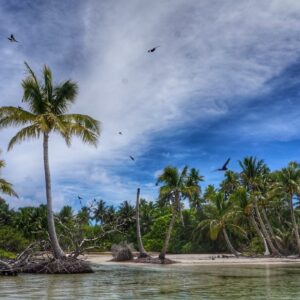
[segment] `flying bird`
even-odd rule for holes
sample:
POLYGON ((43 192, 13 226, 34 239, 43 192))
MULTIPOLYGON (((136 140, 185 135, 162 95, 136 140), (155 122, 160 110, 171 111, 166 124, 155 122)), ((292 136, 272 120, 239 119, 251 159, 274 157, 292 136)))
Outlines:
POLYGON ((78 194, 78 199, 81 200, 82 198, 82 196, 81 198, 78 194))
POLYGON ((148 50, 148 53, 152 53, 153 52, 159 47, 161 46, 157 46, 153 48, 148 50))
POLYGON ((216 171, 224 171, 228 170, 227 166, 230 160, 230 158, 227 159, 227 160, 222 167, 223 168, 216 169, 216 171))
POLYGON ((136 159, 132 156, 129 156, 132 161, 134 161, 136 159))
POLYGON ((120 135, 123 135, 121 131, 117 133, 120 135))
POLYGON ((10 40, 10 42, 20 42, 16 40, 13 34, 11 34, 9 38, 8 36, 8 40, 10 40))

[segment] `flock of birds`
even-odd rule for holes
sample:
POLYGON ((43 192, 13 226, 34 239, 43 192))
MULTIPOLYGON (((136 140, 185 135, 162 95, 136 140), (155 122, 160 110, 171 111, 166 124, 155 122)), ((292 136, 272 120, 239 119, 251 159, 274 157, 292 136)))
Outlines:
MULTIPOLYGON (((228 169, 228 167, 227 167, 230 161, 230 159, 229 157, 222 167, 215 170, 216 171, 227 171, 228 169)), ((12 43, 20 43, 15 37, 12 33, 8 38, 8 40, 12 43)), ((152 53, 156 51, 160 46, 157 46, 152 48, 147 51, 148 53, 152 53)), ((131 155, 128 157, 133 161, 135 161, 135 158, 131 155)), ((123 135, 122 131, 119 131, 118 133, 119 135, 123 135)), ((79 196, 78 195, 78 199, 80 200, 83 198, 79 196)))
MULTIPOLYGON (((12 43, 21 43, 15 38, 14 34, 12 34, 8 37, 6 38, 12 43)), ((156 49, 160 47, 161 46, 158 46, 154 47, 150 49, 146 52, 151 53, 152 53, 156 51, 156 49)), ((133 161, 135 161, 135 158, 131 155, 128 157, 133 161)), ((120 130, 118 133, 119 135, 123 135, 123 134, 120 130)), ((127 81, 125 78, 124 81, 126 80, 127 83, 127 81)))

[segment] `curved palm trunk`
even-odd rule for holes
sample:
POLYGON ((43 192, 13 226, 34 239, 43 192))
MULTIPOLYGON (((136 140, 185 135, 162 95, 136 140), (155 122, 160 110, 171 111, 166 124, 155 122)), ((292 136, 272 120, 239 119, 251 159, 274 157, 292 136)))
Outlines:
POLYGON ((65 257, 65 255, 59 244, 57 237, 55 228, 53 212, 52 205, 51 184, 50 170, 49 166, 48 149, 48 145, 49 135, 46 133, 44 133, 43 144, 44 163, 45 179, 46 190, 47 206, 47 216, 48 230, 49 234, 54 257, 57 258, 61 258, 65 257))
POLYGON ((267 227, 267 228, 269 231, 272 239, 275 243, 277 248, 282 253, 284 252, 281 245, 278 240, 277 240, 273 230, 272 225, 271 225, 265 210, 265 208, 262 208, 262 211, 263 217, 266 223, 267 227))
POLYGON ((270 255, 270 253, 267 242, 263 234, 259 228, 254 218, 253 214, 251 214, 250 217, 251 224, 252 224, 261 240, 264 246, 265 252, 264 250, 264 255, 266 256, 270 255))
POLYGON ((171 235, 175 222, 176 218, 176 211, 174 210, 173 209, 172 216, 168 229, 166 236, 163 248, 159 255, 159 259, 161 259, 163 261, 165 258, 166 253, 168 248, 171 235))
POLYGON ((272 254, 276 255, 280 255, 279 251, 276 249, 272 241, 268 232, 262 219, 260 213, 256 200, 254 200, 254 204, 255 212, 259 221, 260 226, 269 246, 270 246, 271 252, 272 254))
POLYGON ((298 248, 298 254, 300 257, 300 242, 298 226, 296 220, 294 211, 293 202, 293 195, 290 195, 290 201, 289 205, 290 203, 291 216, 294 229, 296 239, 298 248))
POLYGON ((231 243, 231 242, 228 236, 227 232, 225 228, 222 228, 222 230, 227 246, 231 253, 235 255, 235 256, 239 256, 241 253, 235 250, 235 249, 231 243))
POLYGON ((140 203, 139 202, 140 192, 140 188, 137 189, 136 207, 136 219, 137 235, 137 239, 139 251, 139 258, 146 257, 150 256, 146 253, 146 252, 143 246, 143 244, 141 236, 140 224, 139 207, 140 203))

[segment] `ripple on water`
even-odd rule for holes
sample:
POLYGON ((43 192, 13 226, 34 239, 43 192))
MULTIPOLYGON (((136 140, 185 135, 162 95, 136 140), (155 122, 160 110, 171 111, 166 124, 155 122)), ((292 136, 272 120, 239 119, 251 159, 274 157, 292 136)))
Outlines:
POLYGON ((251 299, 300 299, 300 268, 296 266, 276 266, 272 265, 258 266, 185 266, 176 265, 164 266, 155 266, 101 265, 95 267, 95 274, 61 275, 23 275, 16 277, 0 277, 0 299, 115 299, 220 299, 224 300, 251 299))

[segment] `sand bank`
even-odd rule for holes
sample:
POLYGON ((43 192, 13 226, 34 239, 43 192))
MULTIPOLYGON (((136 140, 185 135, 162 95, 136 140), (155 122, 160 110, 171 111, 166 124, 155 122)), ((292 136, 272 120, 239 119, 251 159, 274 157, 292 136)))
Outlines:
MULTIPOLYGON (((231 255, 227 254, 170 254, 166 256, 172 260, 176 261, 180 265, 209 265, 242 264, 256 265, 269 264, 299 264, 300 267, 300 259, 294 256, 284 257, 235 257, 231 255)), ((97 264, 110 264, 114 265, 119 264, 131 264, 138 265, 137 263, 131 262, 115 262, 111 261, 112 255, 108 252, 100 254, 90 254, 83 257, 89 262, 97 264)), ((158 256, 158 253, 151 253, 152 256, 158 256)))

